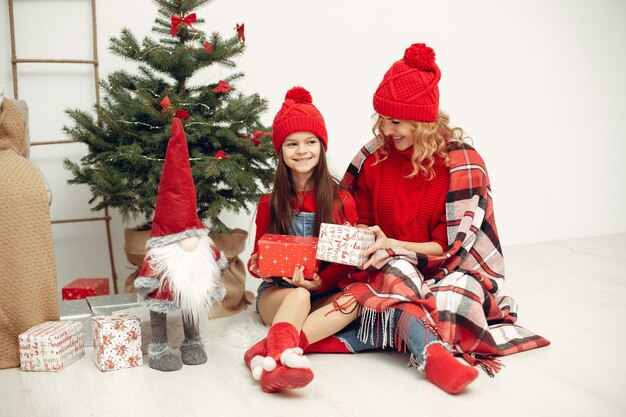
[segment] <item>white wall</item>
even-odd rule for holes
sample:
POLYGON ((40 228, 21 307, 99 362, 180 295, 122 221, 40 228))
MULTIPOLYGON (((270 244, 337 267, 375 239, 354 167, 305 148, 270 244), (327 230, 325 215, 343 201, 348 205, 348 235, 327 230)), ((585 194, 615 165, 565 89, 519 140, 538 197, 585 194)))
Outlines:
MULTIPOLYGON (((619 0, 584 1, 580 0, 510 0, 446 1, 398 0, 394 1, 352 0, 335 1, 217 0, 197 13, 208 21, 201 27, 208 32, 216 30, 230 37, 235 23, 246 22, 247 48, 237 67, 247 75, 236 87, 247 93, 257 92, 271 101, 263 122, 270 125, 287 89, 294 85, 303 85, 313 93, 314 101, 326 117, 330 138, 329 158, 339 176, 361 145, 371 137, 371 96, 386 70, 412 42, 424 42, 434 47, 443 75, 440 85, 442 108, 450 113, 453 123, 464 128, 486 161, 490 172, 500 235, 506 245, 626 232, 626 165, 622 161, 626 155, 626 26, 626 3, 619 0)), ((91 52, 89 1, 15 0, 18 57, 86 58, 91 52)), ((19 67, 20 97, 30 102, 32 140, 50 140, 62 138, 61 128, 67 121, 62 110, 68 107, 88 108, 94 100, 91 69, 87 66, 39 66, 23 64, 19 67)), ((60 285, 80 276, 110 276, 102 223, 53 226, 60 285)), ((156 13, 150 0, 99 0, 98 5, 98 41, 101 77, 120 67, 136 68, 107 53, 108 39, 126 26, 140 38, 149 33, 156 13)), ((38 147, 32 150, 32 160, 43 170, 54 188, 53 219, 88 215, 89 191, 81 187, 65 185, 68 176, 61 166, 63 156, 78 160, 86 150, 81 144, 38 147)), ((0 83, 6 84, 8 97, 12 92, 7 2, 0 2, 0 83)), ((131 271, 123 255, 122 223, 117 215, 113 227, 117 271, 122 281, 131 271)), ((251 216, 226 214, 228 225, 248 229, 252 223, 251 216)), ((230 71, 217 68, 198 77, 197 82, 215 81, 230 71)))

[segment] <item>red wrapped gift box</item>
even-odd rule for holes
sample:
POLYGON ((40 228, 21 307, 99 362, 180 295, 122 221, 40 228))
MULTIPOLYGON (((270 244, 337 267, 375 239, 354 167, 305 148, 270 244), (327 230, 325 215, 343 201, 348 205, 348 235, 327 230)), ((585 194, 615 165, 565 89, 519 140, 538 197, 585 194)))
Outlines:
POLYGON ((318 238, 312 237, 295 236, 271 234, 264 234, 258 241, 259 254, 258 261, 259 276, 292 277, 295 266, 304 266, 303 276, 310 280, 317 271, 319 264, 315 257, 317 249, 318 238))
POLYGON ((73 281, 62 288, 62 299, 64 300, 83 299, 90 296, 103 295, 109 295, 109 278, 81 278, 73 281))

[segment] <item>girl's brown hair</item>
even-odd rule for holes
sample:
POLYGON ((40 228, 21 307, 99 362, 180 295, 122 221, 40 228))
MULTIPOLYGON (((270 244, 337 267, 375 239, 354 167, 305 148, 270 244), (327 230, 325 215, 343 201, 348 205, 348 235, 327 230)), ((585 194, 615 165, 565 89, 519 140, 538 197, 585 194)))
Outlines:
MULTIPOLYGON (((449 125, 450 117, 444 112, 439 110, 438 119, 434 122, 428 122, 408 121, 416 127, 413 137, 413 152, 411 159, 414 169, 407 177, 411 179, 421 172, 427 180, 434 178, 434 156, 437 155, 443 158, 446 166, 449 166, 449 157, 446 150, 448 142, 465 142, 466 138, 462 129, 458 127, 451 128, 449 125)), ((377 159, 375 163, 385 159, 390 150, 389 142, 382 133, 381 128, 383 121, 382 117, 378 117, 372 129, 378 143, 378 146, 382 159, 376 154, 377 159)))
MULTIPOLYGON (((277 234, 289 234, 292 230, 292 219, 294 203, 297 207, 301 202, 296 201, 297 195, 293 183, 290 169, 284 162, 281 148, 275 174, 273 190, 269 201, 270 207, 270 223, 267 232, 277 234)), ((344 222, 345 216, 343 209, 343 205, 339 196, 339 182, 330 174, 327 163, 325 149, 321 146, 319 161, 307 183, 305 188, 314 190, 316 205, 314 236, 319 236, 320 223, 334 223, 333 214, 334 208, 339 208, 344 222)))

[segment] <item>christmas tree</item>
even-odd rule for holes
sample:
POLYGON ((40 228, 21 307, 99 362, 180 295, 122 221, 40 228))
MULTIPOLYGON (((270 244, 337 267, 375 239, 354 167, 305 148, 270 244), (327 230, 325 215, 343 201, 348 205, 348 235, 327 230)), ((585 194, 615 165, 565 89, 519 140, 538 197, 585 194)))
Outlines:
POLYGON ((62 129, 70 136, 88 145, 88 152, 78 163, 65 159, 64 165, 74 176, 68 183, 88 185, 94 197, 89 200, 93 210, 99 210, 107 206, 119 209, 125 221, 142 217, 147 222, 151 221, 173 116, 182 119, 187 138, 192 171, 196 187, 199 218, 209 220, 212 231, 221 232, 228 228, 218 218, 223 209, 238 213, 242 209, 249 213, 249 204, 257 200, 273 179, 273 148, 259 117, 267 108, 267 102, 257 94, 247 95, 237 91, 236 82, 244 74, 235 73, 205 85, 191 85, 190 78, 200 70, 209 71, 208 79, 217 78, 209 72, 217 66, 236 67, 233 59, 245 51, 244 24, 236 24, 231 37, 225 38, 215 31, 208 38, 199 27, 203 22, 194 12, 213 0, 154 0, 159 9, 152 32, 158 40, 146 36, 141 43, 125 27, 119 36, 111 38, 109 51, 139 64, 136 75, 123 70, 114 71, 101 84, 104 94, 103 103, 95 106, 95 118, 91 113, 75 109, 65 111, 74 123, 62 129))

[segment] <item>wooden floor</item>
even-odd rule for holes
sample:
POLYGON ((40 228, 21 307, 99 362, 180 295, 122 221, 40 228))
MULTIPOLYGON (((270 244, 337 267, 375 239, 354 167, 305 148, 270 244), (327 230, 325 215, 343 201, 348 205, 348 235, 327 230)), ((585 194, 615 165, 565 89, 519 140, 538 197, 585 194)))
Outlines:
POLYGON ((503 358, 504 369, 492 380, 483 372, 463 395, 450 396, 429 383, 413 368, 407 368, 407 355, 388 351, 353 355, 310 355, 316 377, 309 387, 298 391, 279 394, 264 394, 242 362, 243 351, 263 330, 251 309, 236 316, 209 322, 203 333, 210 360, 206 364, 171 373, 154 372, 149 366, 105 373, 100 372, 92 362, 92 352, 60 373, 28 373, 13 369, 0 371, 0 417, 61 416, 65 417, 220 416, 226 417, 391 416, 586 416, 626 416, 626 374, 624 325, 626 321, 626 234, 504 248, 508 281, 504 293, 514 297, 519 305, 519 323, 552 341, 548 347, 503 358))

